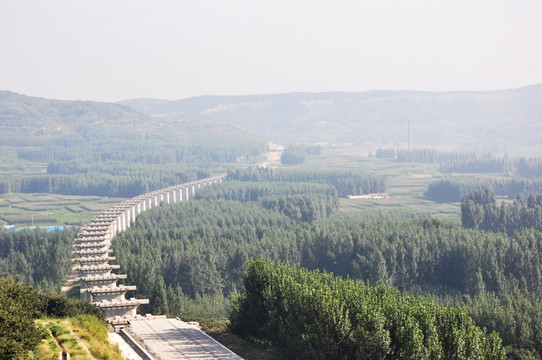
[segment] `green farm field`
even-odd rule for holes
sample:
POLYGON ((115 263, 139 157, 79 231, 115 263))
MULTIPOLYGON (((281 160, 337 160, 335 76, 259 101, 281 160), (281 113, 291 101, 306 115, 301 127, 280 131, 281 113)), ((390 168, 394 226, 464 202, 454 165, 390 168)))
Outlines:
POLYGON ((97 215, 115 204, 124 200, 117 198, 108 198, 93 196, 72 196, 52 194, 35 194, 9 193, 0 195, 0 225, 14 224, 20 227, 33 226, 51 226, 74 225, 82 225, 88 222, 97 215))
MULTIPOLYGON (((0 195, 0 225, 12 224, 20 227, 43 226, 83 225, 100 213, 123 199, 94 196, 81 196, 35 193, 5 193, 0 195)), ((47 163, 27 161, 17 157, 17 151, 7 146, 0 146, 0 176, 14 176, 21 175, 26 176, 47 174, 47 163)))
POLYGON ((339 203, 340 211, 359 211, 376 210, 381 211, 392 210, 424 214, 435 216, 460 216, 460 210, 459 203, 440 203, 426 199, 424 193, 430 183, 441 179, 445 176, 438 171, 439 163, 409 163, 388 159, 380 159, 369 157, 367 152, 349 147, 333 147, 331 148, 323 148, 321 156, 312 156, 303 167, 310 168, 330 168, 350 170, 361 170, 381 175, 385 175, 387 179, 389 198, 380 200, 354 199, 340 198, 339 203))

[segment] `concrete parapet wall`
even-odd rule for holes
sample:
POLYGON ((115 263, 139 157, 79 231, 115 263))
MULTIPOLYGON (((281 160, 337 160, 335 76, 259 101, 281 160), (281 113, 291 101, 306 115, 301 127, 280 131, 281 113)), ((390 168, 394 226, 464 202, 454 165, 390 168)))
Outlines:
POLYGON ((119 334, 130 346, 137 354, 138 355, 145 360, 154 360, 154 359, 144 348, 140 346, 138 342, 130 336, 127 332, 122 329, 119 332, 119 334))

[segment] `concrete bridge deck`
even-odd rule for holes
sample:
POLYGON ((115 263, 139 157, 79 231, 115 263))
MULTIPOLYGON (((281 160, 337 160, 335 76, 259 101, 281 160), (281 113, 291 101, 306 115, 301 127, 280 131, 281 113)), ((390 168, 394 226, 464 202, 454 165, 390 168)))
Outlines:
POLYGON ((242 358, 214 340, 195 326, 179 320, 173 319, 155 319, 147 320, 131 321, 129 327, 125 328, 134 338, 138 340, 151 355, 157 359, 165 360, 182 359, 214 360, 218 359, 231 360, 242 360, 242 358))

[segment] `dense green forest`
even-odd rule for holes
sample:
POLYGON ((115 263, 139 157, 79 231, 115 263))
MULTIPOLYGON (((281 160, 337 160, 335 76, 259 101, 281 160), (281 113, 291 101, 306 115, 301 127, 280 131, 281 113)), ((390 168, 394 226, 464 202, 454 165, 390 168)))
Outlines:
POLYGON ((442 163, 438 171, 450 173, 454 172, 461 173, 512 173, 524 178, 538 177, 542 177, 542 158, 528 158, 522 157, 518 159, 512 159, 507 157, 499 158, 487 154, 479 158, 458 160, 451 162, 442 163))
POLYGON ((395 289, 380 285, 373 287, 352 280, 339 278, 325 272, 312 271, 283 264, 276 266, 271 262, 259 260, 249 262, 243 275, 244 293, 236 298, 230 316, 232 330, 247 337, 254 338, 270 343, 275 347, 282 358, 311 359, 505 359, 506 355, 497 333, 488 335, 474 324, 473 320, 461 309, 440 306, 430 299, 402 294, 395 289))
POLYGON ((265 185, 248 182, 234 183, 207 188, 199 194, 201 199, 153 209, 141 215, 130 229, 116 237, 113 247, 119 263, 128 273, 127 283, 138 284, 138 295, 157 299, 158 309, 151 302, 149 312, 163 311, 173 316, 185 316, 188 310, 198 316, 224 316, 231 295, 243 290, 242 273, 248 259, 261 257, 276 262, 281 261, 311 269, 324 269, 337 275, 372 284, 381 284, 416 294, 433 296, 438 302, 464 306, 477 324, 504 334, 503 343, 515 359, 527 354, 540 357, 542 347, 542 310, 538 301, 542 296, 542 233, 528 227, 511 235, 466 229, 457 221, 430 219, 397 219, 395 213, 380 213, 377 217, 336 212, 333 199, 328 193, 329 187, 299 183, 298 193, 293 195, 291 185, 272 183, 277 195, 271 195, 265 185), (303 216, 304 212, 318 216, 303 216))
POLYGON ((542 231, 542 194, 530 194, 526 199, 521 193, 512 204, 507 204, 503 202, 498 206, 495 195, 491 190, 485 190, 483 191, 475 191, 464 196, 461 204, 462 224, 466 228, 485 230, 496 232, 504 232, 510 235, 519 230, 526 228, 531 228, 542 231))
POLYGON ((515 198, 521 194, 525 196, 531 193, 538 193, 542 192, 542 177, 534 178, 492 179, 470 178, 464 177, 462 178, 457 178, 438 180, 430 183, 425 193, 426 198, 439 202, 460 202, 465 194, 475 191, 480 191, 485 189, 489 189, 499 196, 505 196, 509 198, 515 198))
POLYGON ((139 171, 135 167, 129 170, 130 175, 122 175, 123 169, 120 165, 118 175, 107 173, 115 170, 104 169, 91 172, 83 171, 70 174, 56 174, 27 176, 19 175, 3 177, 0 181, 0 193, 50 193, 66 195, 89 195, 113 197, 134 197, 141 194, 175 184, 188 182, 209 177, 210 170, 177 169, 166 166, 141 166, 139 171))
POLYGON ((45 291, 59 291, 65 277, 71 266, 71 254, 74 239, 76 234, 75 230, 68 230, 48 232, 39 228, 34 230, 10 231, 0 231, 0 276, 10 276, 17 280, 32 286, 37 289, 45 291))
POLYGON ((385 176, 373 174, 358 170, 307 169, 286 169, 282 168, 274 169, 259 167, 250 167, 252 168, 228 170, 228 178, 232 180, 241 181, 251 181, 255 182, 259 181, 270 182, 278 181, 283 182, 313 182, 333 185, 337 190, 339 196, 354 195, 382 192, 386 191, 387 187, 387 180, 385 176))
POLYGON ((287 146, 282 153, 281 158, 281 165, 297 165, 305 163, 310 156, 317 156, 321 154, 321 146, 296 145, 297 146, 287 146))

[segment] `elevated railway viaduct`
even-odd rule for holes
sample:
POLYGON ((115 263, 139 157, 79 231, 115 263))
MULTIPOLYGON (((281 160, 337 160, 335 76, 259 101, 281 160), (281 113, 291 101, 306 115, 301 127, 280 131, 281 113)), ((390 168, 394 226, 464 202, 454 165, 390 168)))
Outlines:
POLYGON ((118 270, 120 266, 109 263, 116 259, 112 254, 111 243, 116 234, 129 228, 139 214, 163 203, 170 204, 193 199, 198 189, 213 184, 222 182, 227 175, 221 175, 192 182, 169 187, 140 195, 116 205, 99 215, 92 221, 84 227, 75 240, 72 260, 81 264, 76 268, 80 273, 80 285, 81 299, 89 301, 102 310, 108 322, 113 325, 124 325, 137 318, 136 310, 139 305, 149 303, 148 299, 125 298, 127 291, 135 290, 136 286, 118 286, 116 281, 127 278, 125 274, 113 273, 113 270, 118 270))

